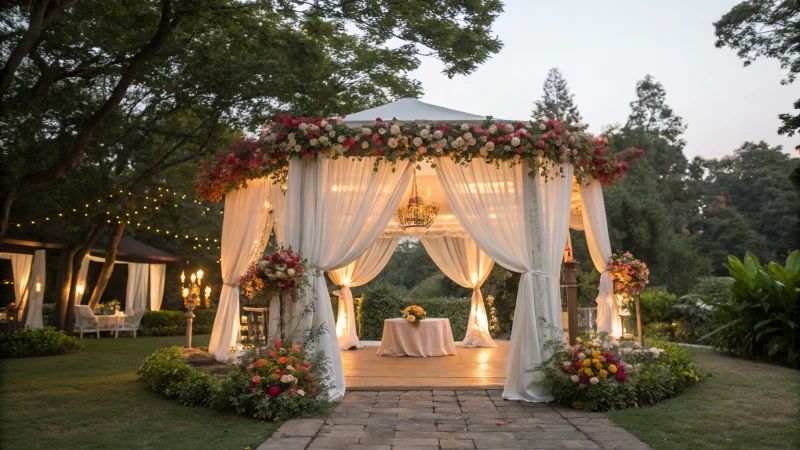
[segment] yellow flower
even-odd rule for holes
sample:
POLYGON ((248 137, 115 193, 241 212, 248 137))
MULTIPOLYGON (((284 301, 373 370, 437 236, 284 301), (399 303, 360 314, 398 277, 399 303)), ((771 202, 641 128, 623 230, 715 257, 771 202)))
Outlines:
POLYGON ((413 315, 409 315, 407 318, 408 321, 413 323, 416 320, 414 316, 413 315))
POLYGON ((591 361, 589 359, 585 359, 582 364, 585 367, 589 367, 591 365, 591 361))
POLYGON ((589 368, 588 367, 584 369, 584 372, 587 376, 592 377, 593 375, 593 371, 589 368))
POLYGON ((594 350, 592 353, 593 358, 599 358, 601 356, 601 352, 598 350, 594 350))
POLYGON ((598 370, 602 369, 602 365, 599 361, 594 364, 594 365, 598 370))
POLYGON ((603 378, 607 377, 608 373, 606 370, 600 370, 599 375, 599 376, 603 378))
POLYGON ((610 364, 608 367, 608 369, 611 373, 615 373, 617 372, 617 368, 614 364, 610 364))

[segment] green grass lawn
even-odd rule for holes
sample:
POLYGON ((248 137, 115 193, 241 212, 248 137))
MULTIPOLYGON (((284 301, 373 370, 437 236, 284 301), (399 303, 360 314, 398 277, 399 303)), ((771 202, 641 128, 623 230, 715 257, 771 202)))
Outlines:
POLYGON ((707 350, 699 350, 697 354, 703 368, 714 375, 697 386, 689 389, 676 398, 651 407, 612 412, 611 419, 656 449, 800 449, 800 371, 777 366, 729 357, 707 350))
MULTIPOLYGON (((256 420, 230 413, 220 413, 210 409, 186 407, 149 390, 137 380, 135 373, 142 360, 157 348, 183 344, 184 337, 141 337, 113 339, 83 339, 84 348, 71 355, 48 357, 0 360, 0 448, 7 449, 212 449, 241 449, 261 443, 277 428, 277 424, 263 424, 256 420)), ((207 345, 209 335, 194 337, 194 345, 207 345)))

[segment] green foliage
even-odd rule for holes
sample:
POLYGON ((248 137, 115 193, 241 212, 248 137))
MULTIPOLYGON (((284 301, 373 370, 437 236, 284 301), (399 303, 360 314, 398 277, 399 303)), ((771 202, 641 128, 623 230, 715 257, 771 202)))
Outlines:
POLYGON ((210 406, 213 402, 213 395, 217 388, 218 381, 208 372, 194 368, 187 361, 183 354, 183 348, 175 346, 160 349, 145 359, 137 372, 138 377, 151 389, 161 393, 170 398, 176 398, 183 404, 189 406, 210 406))
POLYGON ((356 313, 360 339, 367 340, 381 340, 383 328, 385 319, 400 317, 403 309, 408 306, 415 304, 421 306, 430 318, 446 318, 450 320, 452 332, 455 339, 461 339, 466 333, 466 327, 469 315, 470 299, 466 298, 412 298, 401 296, 392 286, 385 283, 380 283, 363 290, 363 297, 357 307, 356 313))
POLYGON ((627 341, 615 343, 602 334, 598 335, 584 334, 575 347, 566 346, 561 339, 549 340, 544 346, 554 355, 535 368, 542 378, 537 384, 548 389, 558 403, 568 407, 590 411, 616 410, 655 404, 665 399, 673 397, 700 381, 702 375, 698 368, 694 352, 688 348, 665 342, 650 342, 653 347, 643 350, 637 342, 627 341), (588 375, 575 375, 581 370, 571 364, 576 363, 580 368, 584 359, 595 360, 589 367, 593 370, 595 383, 591 383, 588 375), (599 364, 606 372, 606 377, 602 376, 595 364, 599 364), (616 372, 612 372, 612 364, 616 372))
POLYGON ((729 289, 734 295, 733 300, 713 300, 713 321, 716 328, 702 339, 709 339, 715 347, 740 355, 788 365, 796 368, 800 366, 800 249, 789 254, 785 266, 772 262, 763 268, 756 256, 748 252, 743 261, 730 255, 726 267, 734 280, 729 289))
MULTIPOLYGON (((173 311, 162 310, 158 311, 146 311, 142 319, 140 332, 142 336, 163 336, 184 335, 186 332, 186 319, 183 311, 173 311)), ((216 310, 212 309, 195 309, 192 330, 192 334, 207 334, 211 333, 216 315, 216 310)))
MULTIPOLYGON (((667 291, 666 287, 662 286, 648 286, 640 295, 640 303, 642 310, 642 317, 643 323, 659 322, 667 319, 674 314, 674 305, 678 304, 680 300, 677 296, 667 291)), ((633 310, 635 313, 635 306, 633 310)))
MULTIPOLYGON (((569 90, 568 84, 562 75, 559 69, 553 67, 548 73, 543 89, 542 99, 535 102, 535 108, 532 112, 532 118, 537 121, 543 121, 556 120, 565 125, 578 125, 582 124, 582 118, 577 106, 574 102, 574 96, 569 90)), ((588 127, 584 124, 584 128, 588 127)))
POLYGON ((19 358, 61 355, 74 352, 81 348, 82 345, 77 338, 69 336, 53 328, 45 328, 41 329, 27 329, 12 333, 9 333, 0 335, 0 358, 19 358))

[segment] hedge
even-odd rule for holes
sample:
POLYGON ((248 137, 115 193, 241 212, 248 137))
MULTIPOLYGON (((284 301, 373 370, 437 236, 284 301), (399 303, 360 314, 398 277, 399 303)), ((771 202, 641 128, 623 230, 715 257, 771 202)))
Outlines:
MULTIPOLYGON (((186 320, 184 311, 174 311, 162 310, 160 311, 146 311, 142 319, 140 334, 144 336, 163 336, 184 335, 186 331, 186 320)), ((193 320, 193 334, 210 334, 212 330, 217 311, 213 309, 194 309, 195 318, 193 320)))
POLYGON ((41 329, 27 329, 11 333, 0 335, 0 358, 17 358, 47 356, 60 355, 77 351, 82 345, 77 339, 53 328, 45 328, 41 329))
POLYGON ((461 340, 465 336, 470 309, 470 298, 432 298, 422 299, 406 298, 397 293, 391 285, 385 284, 377 284, 377 285, 364 290, 363 297, 355 300, 356 322, 359 338, 365 340, 381 340, 385 319, 400 317, 402 309, 413 304, 421 306, 430 318, 449 318, 454 339, 461 340))

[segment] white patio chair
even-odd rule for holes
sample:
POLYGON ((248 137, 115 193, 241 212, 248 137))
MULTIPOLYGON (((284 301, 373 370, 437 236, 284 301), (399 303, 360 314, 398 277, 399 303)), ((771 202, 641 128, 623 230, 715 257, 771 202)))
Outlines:
POLYGON ((136 338, 137 330, 140 329, 140 323, 144 314, 145 310, 143 309, 133 310, 133 313, 130 315, 125 317, 123 323, 119 325, 116 331, 115 337, 118 337, 120 332, 129 331, 133 331, 133 337, 136 338))
POLYGON ((75 319, 74 332, 79 332, 81 340, 84 332, 95 332, 98 339, 100 338, 100 331, 98 325, 98 320, 90 308, 86 305, 75 305, 75 319))

